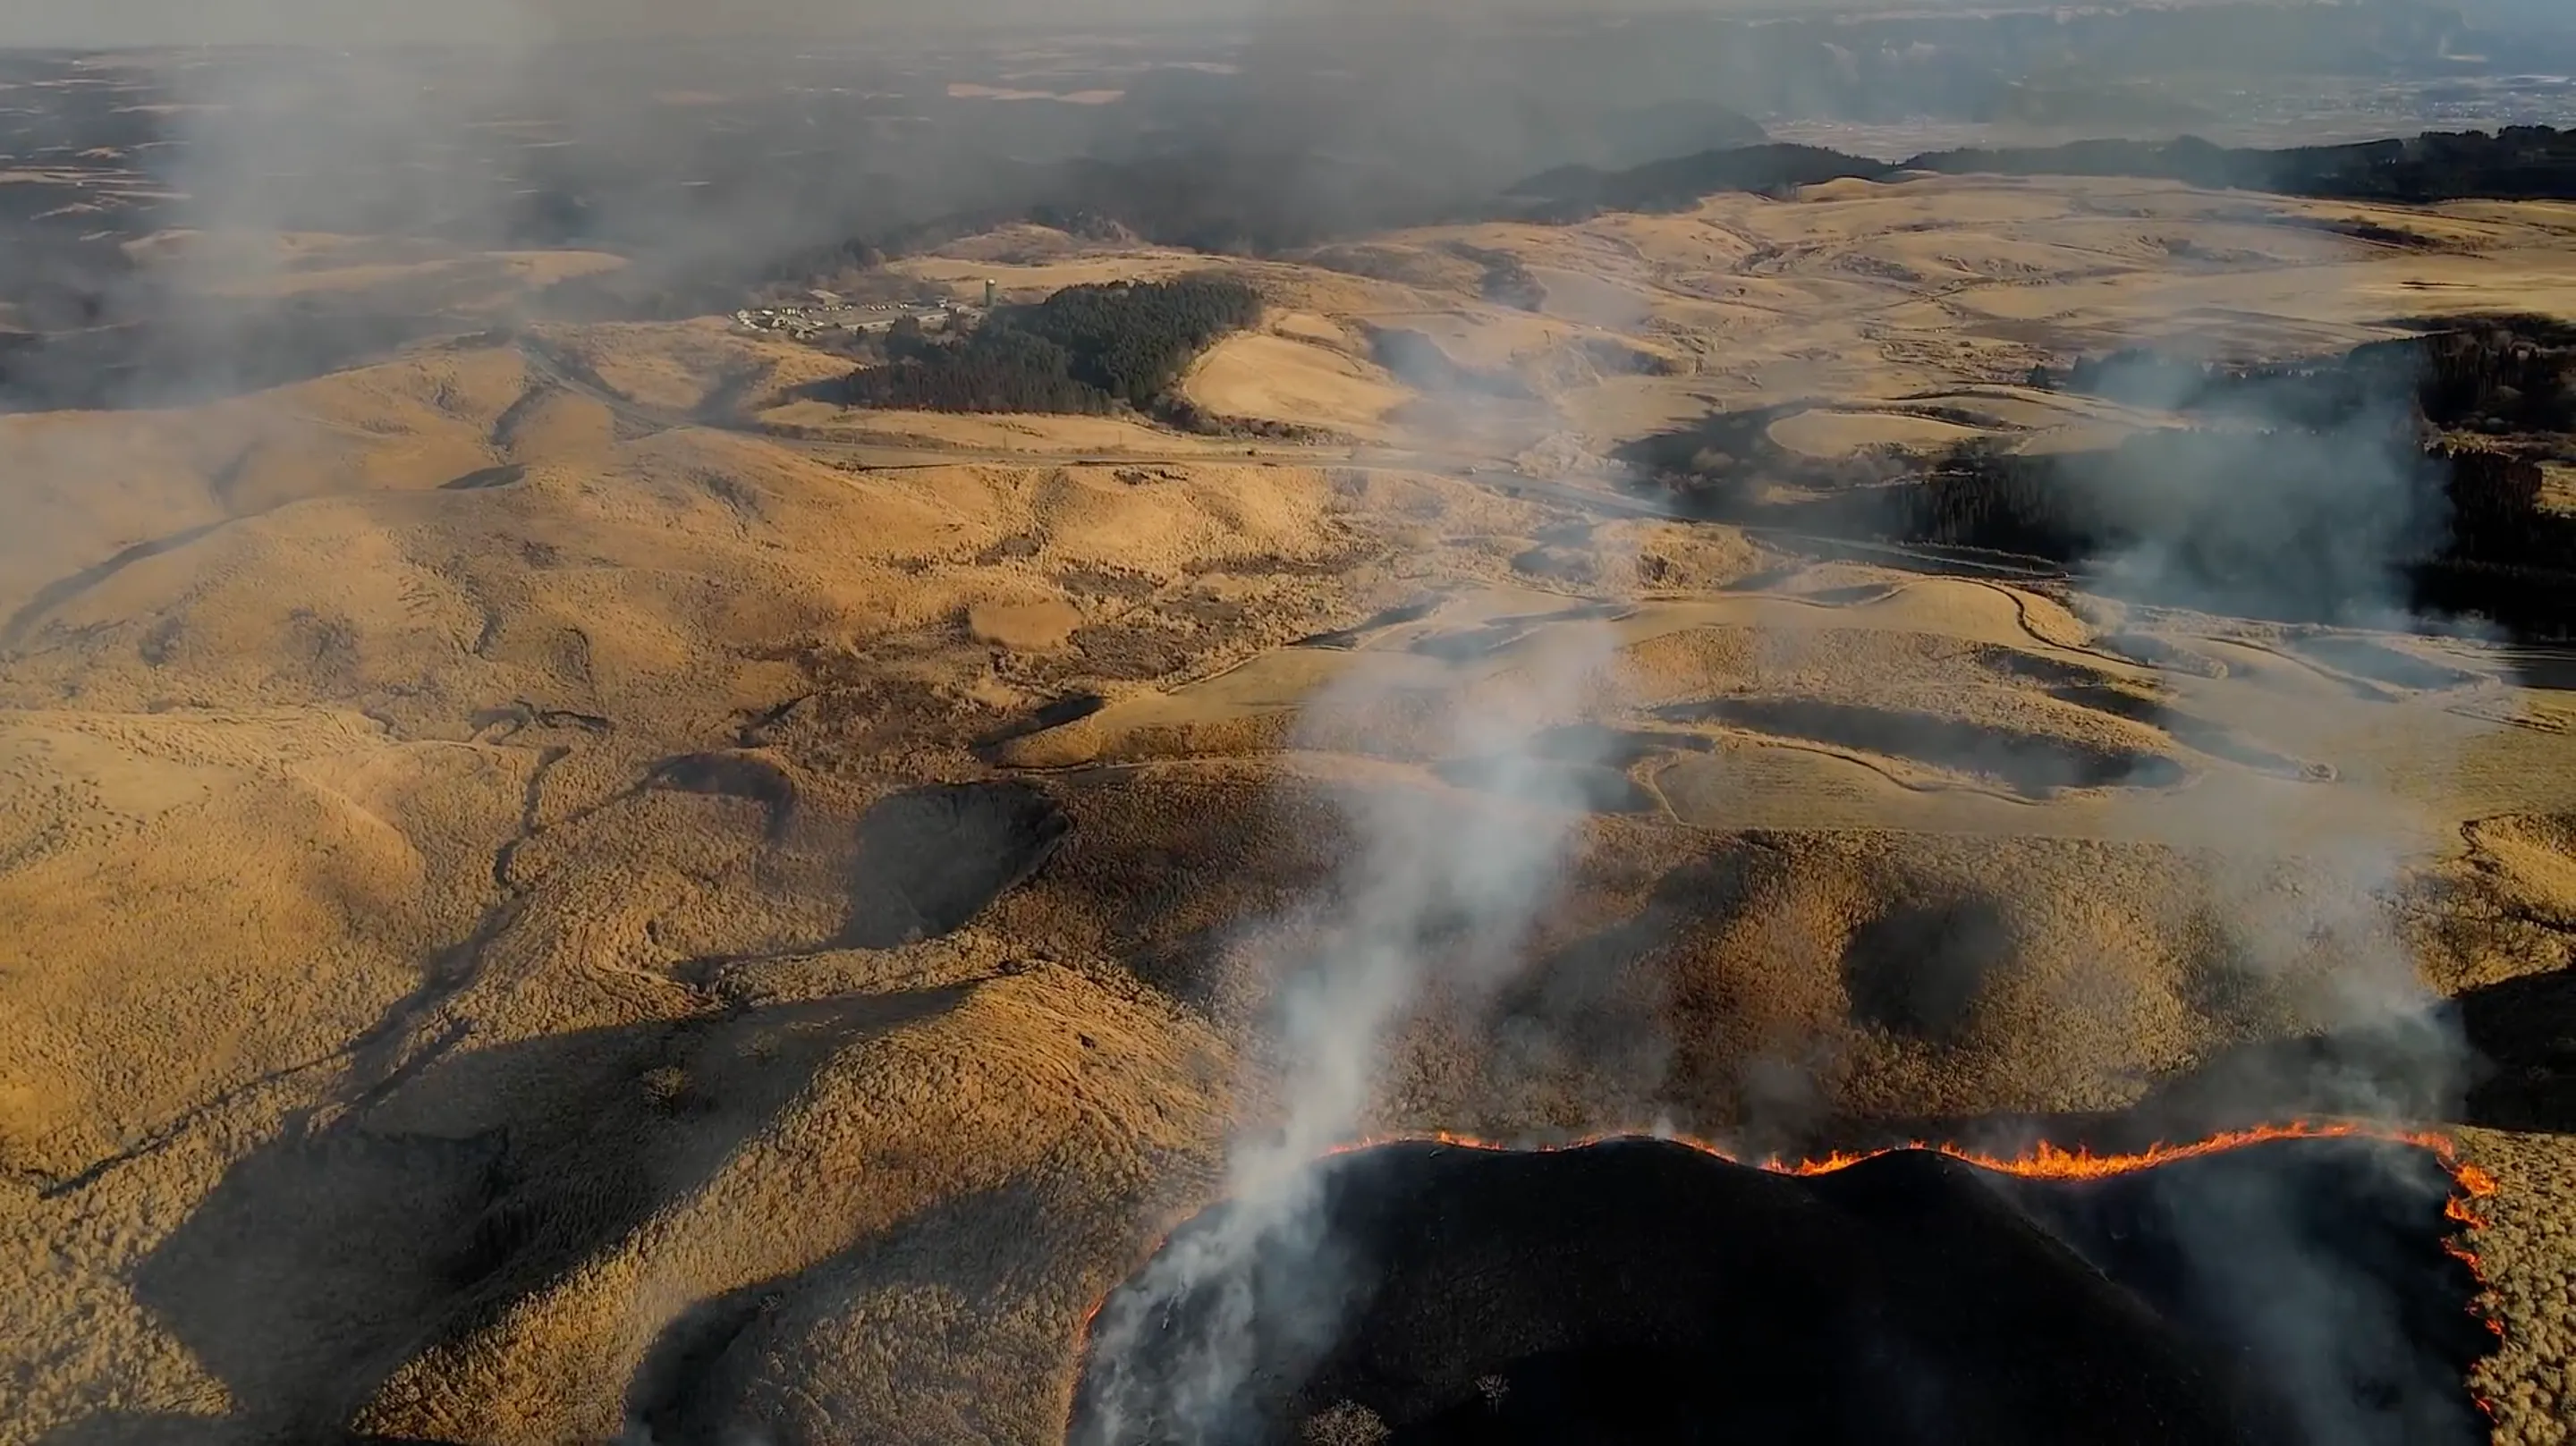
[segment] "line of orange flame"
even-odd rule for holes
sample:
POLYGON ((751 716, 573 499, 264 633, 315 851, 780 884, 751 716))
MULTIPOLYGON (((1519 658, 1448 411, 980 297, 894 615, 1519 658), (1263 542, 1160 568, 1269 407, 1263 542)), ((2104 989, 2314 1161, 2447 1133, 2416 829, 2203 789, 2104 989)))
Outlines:
POLYGON ((2299 1122, 2226 1132, 2185 1144, 2156 1143, 2134 1152, 2097 1155, 2080 1146, 2070 1150, 2042 1141, 2026 1155, 2005 1158, 1945 1143, 1895 1145, 1859 1152, 1834 1152, 1814 1159, 1745 1161, 1710 1142, 1686 1136, 1606 1133, 1541 1144, 1515 1145, 1447 1131, 1364 1138, 1328 1149, 1325 1158, 1396 1144, 1428 1142, 1484 1151, 1552 1152, 1579 1149, 1621 1139, 1654 1138, 1682 1145, 1720 1159, 1793 1176, 1818 1176, 1903 1150, 1930 1150, 1981 1168, 2027 1178, 2068 1179, 2104 1178, 2277 1140, 2343 1138, 2379 1140, 2423 1149, 2438 1157, 2463 1192, 2453 1200, 2453 1218, 2472 1225, 2483 1224, 2468 1213, 2462 1199, 2483 1199, 2495 1193, 2496 1183, 2488 1172, 2459 1158, 2455 1143, 2443 1135, 2346 1122, 2299 1122))
MULTIPOLYGON (((2099 1179, 2279 1140, 2346 1138, 2376 1140, 2424 1149, 2440 1160, 2459 1190, 2445 1204, 2445 1217, 2471 1230, 2487 1225, 2472 1203, 2496 1195, 2499 1184, 2491 1173, 2460 1157, 2455 1142, 2443 1135, 2349 1122, 2321 1121, 2257 1126, 2182 1144, 2156 1143, 2134 1152, 2097 1155, 2080 1146, 2070 1150, 2041 1141, 2027 1154, 2007 1159, 1946 1143, 1895 1145, 1859 1152, 1836 1152, 1812 1159, 1744 1161, 1708 1141, 1673 1134, 1605 1133, 1548 1143, 1513 1145, 1444 1130, 1364 1138, 1327 1149, 1324 1159, 1404 1143, 1432 1143, 1492 1152, 1555 1152, 1579 1149, 1621 1139, 1657 1139, 1686 1146, 1722 1160, 1798 1177, 1822 1175, 1903 1150, 1930 1150, 1984 1169, 2028 1179, 2099 1179)), ((2468 1266, 2484 1287, 2484 1277, 2476 1255, 2456 1238, 2443 1241, 2444 1250, 2468 1266)), ((1077 1359, 1108 1296, 1105 1292, 1083 1315, 1075 1336, 1077 1359)), ((2503 1323, 2482 1303, 2471 1307, 2487 1329, 2502 1339, 2503 1323)), ((2491 1420, 2496 1414, 2492 1401, 2473 1393, 2472 1400, 2491 1420)), ((1150 1259, 1170 1237, 1166 1230, 1145 1257, 1150 1259)))

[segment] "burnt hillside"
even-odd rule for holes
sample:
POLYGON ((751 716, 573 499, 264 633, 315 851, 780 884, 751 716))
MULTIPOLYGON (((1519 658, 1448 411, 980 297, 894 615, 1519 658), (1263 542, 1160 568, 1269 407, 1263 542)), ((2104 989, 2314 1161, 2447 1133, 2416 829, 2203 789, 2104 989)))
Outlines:
POLYGON ((2089 1442, 2168 1446, 2420 1446, 2485 1438, 2463 1376, 2493 1342, 2470 1309, 2475 1273, 2447 1250, 2450 1178, 2429 1152, 2369 1140, 2284 1139, 2083 1181, 2022 1177, 1911 1149, 1812 1175, 1774 1174, 1668 1141, 1625 1139, 1548 1153, 1395 1143, 1316 1166, 1315 1207, 1296 1229, 1245 1240, 1221 1205, 1176 1231, 1162 1258, 1113 1294, 1094 1318, 1068 1439, 1075 1446, 1225 1440, 1256 1446, 1341 1439, 1395 1443, 1786 1442, 1880 1446, 2089 1442), (1357 1416, 1375 1429, 1327 1434, 1357 1416))

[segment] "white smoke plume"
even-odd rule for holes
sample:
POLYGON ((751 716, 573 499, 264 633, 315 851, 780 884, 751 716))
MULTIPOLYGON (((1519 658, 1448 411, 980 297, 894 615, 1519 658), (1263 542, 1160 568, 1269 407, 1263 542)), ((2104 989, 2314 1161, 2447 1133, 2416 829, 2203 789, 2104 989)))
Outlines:
MULTIPOLYGON (((2314 1046, 2282 1050, 2259 1042, 2254 1056, 2192 1079, 2167 1106, 2186 1131, 2326 1114, 2416 1125, 2451 1118, 2475 1061, 2402 935, 2397 905, 2411 874, 2449 833, 2426 812, 2490 726, 2368 678, 2368 659, 2409 668, 2403 633, 2477 641, 2491 631, 2474 620, 2426 616, 2416 609, 2406 571, 2449 543, 2449 509, 2439 464, 2419 454, 2414 375, 2393 367, 2362 387, 2357 408, 2325 425, 2257 387, 2226 406, 2226 438, 2198 452, 2199 464, 2158 471, 2113 458, 2096 481, 2119 491, 2154 530, 2088 566, 2087 585, 2121 605, 2205 613, 2210 630, 2238 636, 2234 667, 2275 666, 2310 689, 2280 688, 2261 719, 2264 745, 2336 768, 2331 780, 2230 788, 2206 778, 2173 808, 2134 811, 2138 831, 2204 860, 2206 918, 2225 936, 2218 966, 2272 1011, 2274 1027, 2312 1036, 2314 1046), (2357 677, 2334 665, 2360 658, 2357 677)), ((2400 1446, 2406 1423, 2360 1402, 2355 1381, 2367 1363, 2413 1359, 2383 1285, 2312 1245, 2316 1206, 2282 1188, 2213 1188, 2201 1198, 2172 1198, 2186 1273, 2223 1299, 2235 1279, 2295 1280, 2295 1293, 2239 1304, 2264 1326, 2265 1370, 2310 1442, 2400 1446)), ((2439 692, 2445 669, 2413 663, 2439 692)))
POLYGON ((1447 998, 1483 998, 1525 964, 1525 941, 1560 890, 1587 816, 1557 750, 1539 757, 1532 739, 1599 689, 1615 636, 1599 619, 1539 632, 1479 683, 1439 695, 1356 666, 1310 703, 1302 743, 1325 746, 1372 738, 1380 721, 1430 707, 1438 720, 1425 733, 1443 756, 1478 760, 1481 802, 1469 807, 1429 789, 1364 777, 1337 790, 1355 846, 1324 897, 1278 933, 1301 951, 1278 971, 1263 1095, 1276 1102, 1276 1120, 1246 1132, 1232 1152, 1222 1224, 1176 1242, 1108 1301, 1094 1324, 1087 1440, 1200 1442, 1227 1439, 1255 1373, 1282 1369, 1255 1351, 1328 1346, 1347 1289, 1320 1233, 1318 1157, 1365 1136, 1393 1034, 1435 983, 1447 998), (1176 1363, 1156 1338, 1188 1302, 1188 1342, 1176 1363), (1149 1345, 1165 1354, 1150 1380, 1127 1367, 1149 1345), (1258 1335, 1250 1328, 1255 1279, 1265 1315, 1258 1335))
MULTIPOLYGON (((1096 1357, 1114 1363, 1164 1324, 1159 1312, 1206 1282, 1247 1280, 1246 1261, 1301 1271, 1309 1334, 1329 1333, 1340 1289, 1315 1230, 1313 1158, 1366 1131, 1389 1042, 1434 983, 1471 998, 1517 969, 1531 928, 1555 899, 1586 815, 1564 789, 1563 756, 1540 758, 1529 738, 1574 710, 1610 653, 1606 624, 1547 628, 1505 671, 1460 696, 1424 696, 1360 667, 1314 704, 1309 745, 1367 735, 1373 718, 1416 708, 1434 713, 1439 752, 1481 761, 1484 803, 1473 810, 1409 787, 1355 784, 1342 799, 1357 845, 1330 896, 1278 934, 1314 942, 1310 953, 1281 962, 1267 1097, 1277 1112, 1232 1155, 1228 1225, 1166 1255, 1106 1308, 1092 1339, 1096 1357)), ((389 216, 436 215, 468 234, 481 216, 498 232, 511 198, 443 166, 444 144, 470 117, 405 58, 387 51, 306 73, 294 65, 204 69, 206 119, 182 123, 188 221, 210 239, 188 257, 177 294, 255 282, 277 254, 265 244, 359 176, 382 190, 389 216)), ((2219 852, 2212 905, 2240 937, 2251 969, 2282 969, 2327 947, 2342 956, 2317 1007, 2321 1023, 2422 1038, 2418 1062, 2437 1071, 2457 1064, 2456 1039, 2422 1022, 2429 999, 2378 901, 2402 873, 2412 842, 2394 829, 2346 828, 2348 812, 2276 811, 2264 797, 2204 788, 2175 841, 2219 852), (2295 891, 2261 882, 2287 857, 2312 861, 2295 891)), ((37 0, 0 18, 0 40, 185 44, 200 39, 350 43, 429 40, 486 45, 481 98, 556 96, 562 77, 535 62, 548 39, 858 22, 897 18, 898 7, 776 3, 753 9, 597 0, 477 0, 443 6, 37 0)), ((2332 450, 2345 445, 2276 426, 2270 447, 2332 451, 2316 472, 2334 488, 2273 494, 2288 505, 2228 512, 2234 547, 2323 564, 2283 572, 2345 586, 2421 540, 2415 479, 2332 450)), ((1128 1441, 1150 1410, 1154 1434, 1195 1441, 1219 1434, 1255 1372, 1241 1294, 1220 1302, 1180 1396, 1150 1402, 1120 1397, 1113 1369, 1103 1401, 1105 1441, 1128 1441)), ((629 232, 668 231, 686 256, 745 256, 812 236, 821 218, 786 202, 806 178, 790 176, 716 224, 674 210, 660 226, 651 191, 611 197, 629 232)), ((2196 584, 2171 543, 2158 539, 2102 564, 2141 595, 2191 605, 2196 584)), ((2339 751, 2348 701, 2285 716, 2277 746, 2323 756, 2339 751)), ((224 314, 166 317, 175 330, 214 330, 204 382, 222 387, 224 314)), ((2234 478, 2155 479, 2178 499, 2241 501, 2234 478)), ((2405 617, 2403 591, 2363 592, 2360 621, 2405 617)), ((628 112, 574 105, 578 128, 607 129, 628 112)), ((89 466, 19 459, 20 472, 85 478, 89 466)), ((2436 769, 2467 743, 2464 730, 2437 739, 2436 769)), ((1158 14, 1238 15, 1234 7, 1170 5, 1158 14)), ((2195 599, 2215 610, 2239 601, 2210 594, 2195 599)))

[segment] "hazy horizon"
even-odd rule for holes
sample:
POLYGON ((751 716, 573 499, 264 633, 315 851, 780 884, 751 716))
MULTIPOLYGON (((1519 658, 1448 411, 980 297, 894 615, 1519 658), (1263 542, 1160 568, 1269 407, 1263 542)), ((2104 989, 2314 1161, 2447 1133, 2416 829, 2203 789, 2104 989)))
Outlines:
POLYGON ((1721 12, 1744 14, 1833 11, 1880 13, 1969 9, 1967 0, 1925 0, 1874 6, 1835 0, 1385 0, 1360 6, 1345 0, 957 0, 929 8, 910 0, 740 0, 718 12, 673 0, 453 0, 432 10, 381 0, 350 4, 305 0, 23 0, 0 16, 0 49, 74 49, 246 44, 518 43, 585 38, 705 38, 769 34, 844 38, 873 29, 940 30, 1026 24, 1061 30, 1093 25, 1228 24, 1348 12, 1367 19, 1414 13, 1467 12, 1491 17, 1721 12))

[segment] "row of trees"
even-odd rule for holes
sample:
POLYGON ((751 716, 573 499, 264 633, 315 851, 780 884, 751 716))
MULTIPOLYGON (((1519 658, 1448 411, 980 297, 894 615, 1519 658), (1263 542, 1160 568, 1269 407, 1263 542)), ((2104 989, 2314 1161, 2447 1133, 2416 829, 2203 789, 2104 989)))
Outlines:
POLYGON ((917 349, 906 349, 910 338, 894 338, 889 347, 900 354, 886 364, 859 367, 844 379, 836 399, 846 405, 891 409, 969 412, 1103 413, 1112 407, 1108 394, 1072 376, 1072 354, 1049 340, 1008 327, 987 325, 962 340, 947 344, 914 343, 917 349))
POLYGON ((1058 291, 1034 307, 1015 310, 1004 317, 1005 325, 1057 344, 1070 355, 1072 375, 1109 396, 1140 408, 1151 406, 1167 393, 1199 354, 1221 337, 1254 324, 1261 314, 1261 298, 1246 284, 1226 277, 1194 277, 1161 282, 1076 286, 1058 291))
POLYGON ((2576 432, 2576 328, 2546 318, 2510 318, 2476 322, 2426 340, 2421 396, 2428 417, 2445 426, 2465 426, 2491 419, 2525 431, 2576 432))

